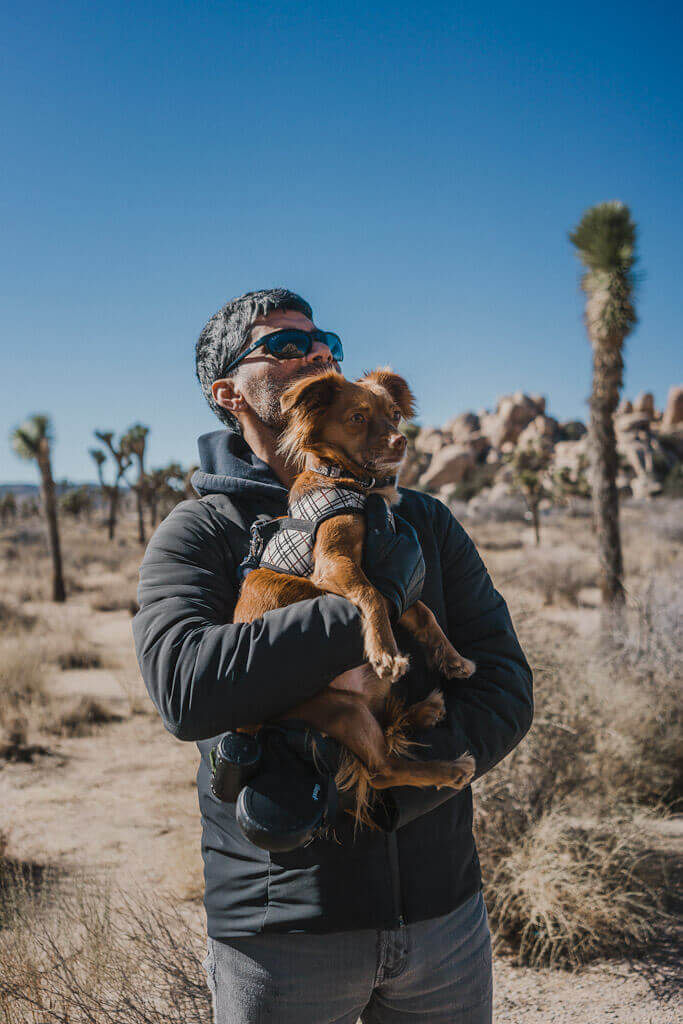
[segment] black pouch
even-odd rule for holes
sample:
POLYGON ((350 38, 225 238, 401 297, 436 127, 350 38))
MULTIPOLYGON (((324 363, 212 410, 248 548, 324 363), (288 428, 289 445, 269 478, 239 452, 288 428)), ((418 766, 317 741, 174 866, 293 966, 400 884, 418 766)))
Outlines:
POLYGON ((227 732, 221 738, 216 747, 212 748, 210 755, 212 774, 210 783, 213 794, 220 800, 226 802, 235 802, 240 792, 248 781, 255 775, 260 766, 262 754, 262 745, 258 734, 254 736, 247 733, 227 732))

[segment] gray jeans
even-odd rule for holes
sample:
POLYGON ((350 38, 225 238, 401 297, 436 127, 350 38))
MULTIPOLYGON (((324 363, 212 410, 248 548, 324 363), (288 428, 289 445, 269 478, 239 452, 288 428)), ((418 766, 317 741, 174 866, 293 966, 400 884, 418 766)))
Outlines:
POLYGON ((490 1024, 492 1017, 492 976, 490 932, 483 898, 480 892, 450 914, 393 930, 340 932, 321 934, 299 933, 263 934, 222 941, 208 939, 208 952, 204 964, 213 1001, 215 1024, 354 1024, 359 1019, 365 1024, 490 1024))

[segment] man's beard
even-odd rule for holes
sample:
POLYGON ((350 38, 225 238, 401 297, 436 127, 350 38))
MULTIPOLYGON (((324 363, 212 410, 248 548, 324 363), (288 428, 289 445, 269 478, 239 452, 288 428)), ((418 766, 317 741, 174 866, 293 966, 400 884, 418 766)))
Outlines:
POLYGON ((272 377, 264 377, 250 382, 249 391, 247 398, 248 403, 255 415, 267 426, 273 430, 279 431, 284 427, 286 416, 281 412, 280 399, 285 390, 291 385, 303 377, 315 376, 330 369, 308 365, 285 379, 279 379, 272 377))

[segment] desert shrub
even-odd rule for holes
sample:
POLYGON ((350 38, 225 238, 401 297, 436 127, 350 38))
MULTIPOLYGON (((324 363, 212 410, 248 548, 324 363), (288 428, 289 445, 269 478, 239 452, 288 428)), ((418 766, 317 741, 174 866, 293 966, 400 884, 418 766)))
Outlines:
POLYGON ((4 600, 0 600, 0 633, 16 634, 19 632, 29 632, 35 625, 36 621, 35 617, 24 612, 17 606, 4 600))
POLYGON ((540 592, 543 596, 544 604, 551 605, 560 600, 578 607, 580 591, 584 588, 594 585, 596 581, 596 572, 583 554, 573 548, 556 546, 552 548, 530 552, 527 561, 527 571, 524 579, 527 586, 540 592))
POLYGON ((92 596, 90 603, 93 610, 106 612, 113 611, 125 610, 134 615, 138 608, 135 598, 135 587, 123 581, 123 583, 113 584, 103 589, 92 596))
MULTIPOLYGON (((653 929, 661 879, 646 880, 639 872, 642 828, 630 825, 637 781, 651 783, 654 767, 645 763, 645 751, 660 766, 662 780, 670 777, 670 749, 659 752, 647 743, 647 722, 631 750, 634 778, 623 777, 607 744, 630 743, 633 723, 621 713, 615 697, 623 682, 604 669, 599 690, 595 678, 596 655, 584 642, 558 631, 538 635, 538 624, 527 627, 537 631, 521 639, 535 675, 535 718, 528 736, 497 768, 475 783, 475 826, 492 925, 502 947, 514 953, 520 963, 572 965, 645 941, 653 929), (595 827, 589 816, 600 818, 600 828, 595 827), (630 889, 620 888, 628 878, 630 889)), ((624 709, 630 694, 625 690, 624 709)))
POLYGON ((0 933, 0 1018, 7 1024, 87 1024, 208 1024, 212 1019, 211 999, 201 961, 205 948, 205 936, 190 928, 176 907, 139 896, 127 896, 104 887, 100 881, 80 880, 68 890, 62 885, 53 890, 49 901, 21 901, 11 929, 0 933))
POLYGON ((50 731, 60 736, 81 737, 91 735, 100 725, 123 721, 122 716, 116 713, 95 698, 87 696, 81 698, 76 705, 60 714, 50 727, 50 731))
POLYGON ((632 595, 632 607, 612 624, 612 630, 592 659, 590 666, 590 685, 598 703, 597 718, 605 724, 595 732, 595 773, 602 793, 644 803, 660 801, 675 805, 683 799, 683 703, 680 696, 683 679, 683 583, 676 579, 658 576, 651 579, 639 594, 632 595))
POLYGON ((599 957, 644 947, 661 924, 661 863, 643 846, 642 827, 629 820, 615 820, 596 826, 577 825, 559 811, 551 811, 543 815, 493 867, 487 889, 487 904, 498 947, 514 950, 518 962, 538 966, 576 966, 599 957))
POLYGON ((0 724, 4 724, 18 712, 37 704, 42 704, 47 700, 45 688, 44 654, 41 646, 34 642, 28 642, 25 637, 7 636, 0 639, 0 724))
POLYGON ((523 499, 514 497, 501 498, 491 502, 476 500, 469 505, 469 511, 473 518, 481 522, 525 522, 528 516, 527 506, 523 499))
POLYGON ((683 495, 683 467, 679 461, 668 470, 662 481, 662 490, 663 494, 669 497, 680 499, 683 495))
POLYGON ((81 631, 76 628, 59 633, 53 633, 48 640, 48 658, 62 669, 89 669, 102 667, 102 656, 95 647, 86 639, 81 631))
POLYGON ((647 529, 665 541, 679 544, 683 544, 683 499, 677 497, 676 500, 668 500, 660 499, 653 508, 647 522, 647 529))

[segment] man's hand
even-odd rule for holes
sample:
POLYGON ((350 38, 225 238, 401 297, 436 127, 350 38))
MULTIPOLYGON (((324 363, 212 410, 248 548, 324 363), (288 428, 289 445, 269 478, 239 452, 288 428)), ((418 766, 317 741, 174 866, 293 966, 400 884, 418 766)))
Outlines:
POLYGON ((355 693, 361 696, 368 697, 376 690, 377 682, 377 678, 372 671, 367 663, 365 663, 338 675, 329 683, 329 687, 355 693))

